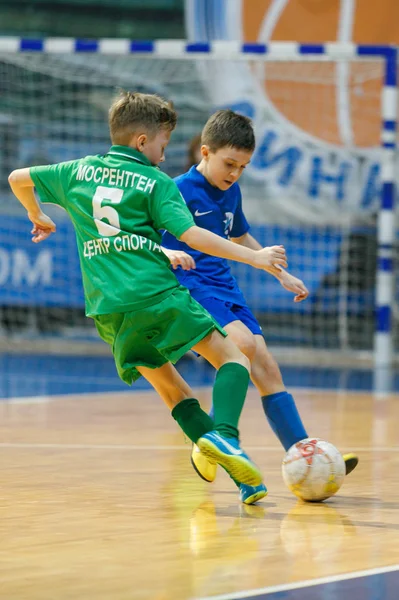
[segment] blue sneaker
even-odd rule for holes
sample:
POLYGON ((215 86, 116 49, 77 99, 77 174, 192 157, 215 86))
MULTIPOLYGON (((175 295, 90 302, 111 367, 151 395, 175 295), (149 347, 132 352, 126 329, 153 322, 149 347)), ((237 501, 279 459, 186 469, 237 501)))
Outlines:
POLYGON ((248 485, 257 486, 262 483, 262 476, 258 468, 241 448, 237 439, 233 438, 226 438, 222 436, 215 430, 204 435, 197 441, 197 445, 206 458, 212 463, 218 463, 225 469, 232 478, 248 485))
POLYGON ((240 485, 240 501, 247 505, 251 505, 265 497, 268 493, 266 486, 262 483, 256 487, 243 484, 240 485))

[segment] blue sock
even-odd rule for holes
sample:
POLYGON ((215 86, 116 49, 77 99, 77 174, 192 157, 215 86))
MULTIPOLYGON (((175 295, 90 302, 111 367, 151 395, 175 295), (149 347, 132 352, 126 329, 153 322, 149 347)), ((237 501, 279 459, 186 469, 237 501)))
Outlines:
POLYGON ((304 427, 293 398, 288 392, 285 391, 261 397, 262 403, 265 414, 272 429, 282 444, 286 451, 294 444, 303 439, 308 437, 307 433, 304 427))

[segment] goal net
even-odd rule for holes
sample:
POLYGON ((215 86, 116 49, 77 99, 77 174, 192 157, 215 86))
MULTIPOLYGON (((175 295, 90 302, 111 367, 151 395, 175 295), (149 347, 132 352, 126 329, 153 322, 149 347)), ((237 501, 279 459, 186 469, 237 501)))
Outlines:
MULTIPOLYGON (((284 52, 265 59, 252 54, 249 58, 205 57, 200 53, 183 56, 142 54, 0 51, 0 233, 0 327, 5 348, 28 346, 39 351, 49 348, 87 354, 106 351, 97 338, 91 320, 84 317, 83 297, 74 234, 65 214, 54 206, 48 210, 58 224, 57 234, 37 246, 30 243, 30 225, 7 185, 7 174, 16 167, 57 162, 108 151, 107 108, 119 88, 159 94, 173 102, 179 117, 162 169, 173 177, 187 170, 187 146, 216 108, 231 107, 253 118, 258 143, 251 163, 240 181, 243 197, 243 207, 254 236, 264 245, 285 244, 291 272, 303 280, 311 292, 308 300, 300 304, 269 275, 239 264, 231 265, 249 304, 263 326, 266 339, 283 362, 322 361, 356 362, 371 357, 375 329, 377 242, 376 226, 380 203, 384 154, 381 148, 381 100, 384 77, 384 61, 374 57, 332 58, 325 60, 313 55, 292 59, 284 52)), ((398 261, 393 260, 398 298, 398 261)), ((391 306, 395 319, 397 306, 391 306)))

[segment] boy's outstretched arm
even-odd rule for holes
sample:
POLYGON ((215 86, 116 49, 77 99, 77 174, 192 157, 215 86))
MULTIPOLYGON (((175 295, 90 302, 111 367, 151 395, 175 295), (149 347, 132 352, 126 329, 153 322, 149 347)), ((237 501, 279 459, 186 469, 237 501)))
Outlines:
POLYGON ((268 271, 276 276, 281 273, 281 266, 287 266, 285 249, 281 246, 273 246, 254 250, 247 247, 235 244, 207 230, 194 225, 188 229, 181 235, 179 239, 191 247, 204 253, 248 264, 256 268, 268 271))
POLYGON ((262 248, 261 244, 249 233, 248 232, 243 235, 239 237, 232 237, 231 239, 234 243, 256 250, 258 250, 262 248))
POLYGON ((37 200, 34 194, 34 184, 30 174, 30 168, 16 169, 9 175, 8 180, 11 188, 14 194, 27 211, 28 217, 34 226, 31 232, 33 235, 32 241, 36 243, 40 242, 47 238, 50 234, 56 231, 56 227, 53 221, 48 216, 43 213, 37 200))
MULTIPOLYGON (((293 302, 299 302, 306 299, 309 295, 309 291, 301 280, 295 277, 281 268, 278 274, 273 273, 285 289, 296 294, 293 302)), ((237 244, 255 250, 260 250, 262 247, 256 239, 250 233, 246 233, 242 236, 237 238, 232 238, 232 241, 237 244)))

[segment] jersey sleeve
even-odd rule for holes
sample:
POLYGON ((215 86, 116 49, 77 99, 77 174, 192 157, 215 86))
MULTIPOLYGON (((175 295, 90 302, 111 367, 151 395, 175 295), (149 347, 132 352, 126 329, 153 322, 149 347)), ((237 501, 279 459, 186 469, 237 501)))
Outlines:
POLYGON ((175 182, 171 179, 165 177, 159 180, 159 185, 155 193, 151 196, 150 211, 156 229, 161 230, 166 230, 174 236, 179 239, 182 234, 191 227, 195 225, 194 220, 175 182))
POLYGON ((242 198, 240 189, 238 187, 238 201, 236 210, 234 216, 233 224, 232 228, 230 232, 230 237, 237 238, 242 236, 249 231, 250 227, 247 221, 243 212, 242 205, 242 198))
POLYGON ((56 204, 66 209, 68 185, 71 180, 73 168, 76 162, 76 160, 52 165, 30 167, 30 174, 40 199, 44 203, 51 203, 56 204))

